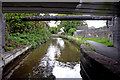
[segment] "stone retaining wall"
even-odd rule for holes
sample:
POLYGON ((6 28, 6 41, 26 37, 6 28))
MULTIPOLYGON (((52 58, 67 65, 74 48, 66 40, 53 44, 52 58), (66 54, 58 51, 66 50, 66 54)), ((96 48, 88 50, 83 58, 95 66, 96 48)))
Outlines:
POLYGON ((14 53, 15 52, 11 53, 5 53, 2 55, 2 59, 4 64, 1 66, 5 66, 6 65, 13 60, 22 54, 26 51, 31 48, 32 45, 28 46, 24 48, 20 49, 20 50, 14 53), (5 54, 6 54, 6 55, 5 56, 5 54))

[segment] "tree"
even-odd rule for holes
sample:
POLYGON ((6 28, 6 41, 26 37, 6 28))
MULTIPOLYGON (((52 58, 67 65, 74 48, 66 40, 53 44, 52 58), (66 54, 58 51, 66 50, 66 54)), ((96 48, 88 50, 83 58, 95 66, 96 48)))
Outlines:
POLYGON ((60 26, 59 24, 60 28, 64 27, 64 32, 68 33, 69 29, 78 27, 79 26, 88 26, 86 22, 84 21, 61 21, 60 26))
POLYGON ((23 21, 20 19, 26 16, 37 16, 40 14, 36 13, 29 14, 23 13, 5 13, 6 17, 5 15, 6 19, 5 17, 6 21, 6 27, 5 32, 6 30, 5 40, 6 38, 5 46, 5 50, 7 51, 15 49, 15 48, 20 46, 21 45, 32 45, 34 47, 37 45, 39 45, 47 40, 50 36, 50 32, 49 32, 47 23, 44 21, 23 21))

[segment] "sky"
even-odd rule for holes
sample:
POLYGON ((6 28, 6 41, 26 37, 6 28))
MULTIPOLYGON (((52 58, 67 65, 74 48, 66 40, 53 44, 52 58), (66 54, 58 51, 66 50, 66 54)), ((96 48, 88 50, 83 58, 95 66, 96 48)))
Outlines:
POLYGON ((86 21, 88 25, 88 27, 94 26, 96 28, 102 27, 106 25, 106 21, 104 20, 86 20, 86 21))
MULTIPOLYGON (((101 20, 100 21, 98 20, 92 20, 94 21, 90 20, 86 20, 86 21, 88 25, 88 27, 90 27, 94 26, 96 28, 102 27, 106 25, 106 21, 104 20, 105 21, 101 20)), ((50 21, 49 25, 51 26, 49 27, 58 27, 56 26, 60 24, 60 21, 55 22, 57 21, 50 21)))
MULTIPOLYGON (((102 27, 106 25, 106 21, 104 20, 86 20, 86 22, 88 25, 88 27, 90 27, 94 26, 96 28, 102 27)), ((60 24, 60 21, 55 22, 57 21, 50 21, 49 23, 50 27, 58 27, 56 26, 60 24)), ((57 14, 50 14, 50 16, 55 16, 57 14)), ((45 14, 39 14, 43 16, 45 14)))

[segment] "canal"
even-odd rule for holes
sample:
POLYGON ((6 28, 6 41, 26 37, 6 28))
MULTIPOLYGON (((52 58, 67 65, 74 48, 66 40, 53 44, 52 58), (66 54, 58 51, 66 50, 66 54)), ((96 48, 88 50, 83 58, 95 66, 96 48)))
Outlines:
POLYGON ((12 70, 11 71, 7 76, 7 78, 13 79, 20 78, 51 78, 79 78, 79 79, 81 78, 80 71, 80 48, 73 44, 68 41, 61 38, 53 38, 48 41, 40 46, 39 46, 35 49, 33 49, 27 57, 18 65, 12 70))

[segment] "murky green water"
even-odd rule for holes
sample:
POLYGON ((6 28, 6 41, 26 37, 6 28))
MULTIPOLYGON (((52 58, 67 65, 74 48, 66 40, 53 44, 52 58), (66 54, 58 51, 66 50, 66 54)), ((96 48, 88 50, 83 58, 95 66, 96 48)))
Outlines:
POLYGON ((49 41, 45 43, 33 50, 29 56, 17 66, 16 67, 14 70, 13 69, 9 75, 10 78, 49 78, 53 77, 58 78, 81 78, 80 71, 80 51, 78 47, 66 40, 64 40, 60 38, 54 38, 49 41))

